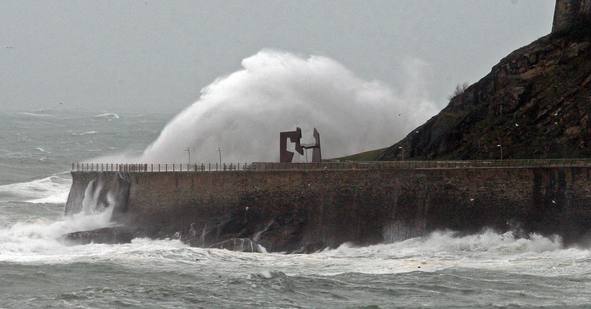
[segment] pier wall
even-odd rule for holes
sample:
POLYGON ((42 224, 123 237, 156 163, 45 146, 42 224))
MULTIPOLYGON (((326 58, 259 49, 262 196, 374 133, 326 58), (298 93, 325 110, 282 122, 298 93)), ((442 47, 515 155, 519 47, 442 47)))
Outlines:
POLYGON ((551 167, 513 167, 437 168, 416 168, 281 170, 206 172, 73 172, 73 183, 66 209, 69 214, 78 212, 85 199, 92 195, 96 202, 115 207, 113 219, 135 235, 157 238, 178 237, 192 245, 207 247, 230 239, 247 238, 262 245, 269 251, 308 252, 327 247, 335 247, 345 242, 363 245, 394 241, 422 235, 435 230, 449 229, 463 233, 478 232, 484 228, 521 233, 537 232, 545 235, 558 234, 568 243, 584 241, 591 228, 591 166, 551 167))

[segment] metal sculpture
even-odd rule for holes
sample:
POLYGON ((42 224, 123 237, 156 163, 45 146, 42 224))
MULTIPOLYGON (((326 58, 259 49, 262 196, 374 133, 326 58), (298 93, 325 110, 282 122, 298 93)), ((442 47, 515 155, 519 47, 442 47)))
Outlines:
POLYGON ((292 143, 295 143, 295 150, 302 155, 304 154, 303 149, 300 143, 301 137, 302 137, 301 130, 298 126, 296 131, 290 131, 280 132, 280 162, 284 163, 288 163, 292 162, 294 154, 293 152, 287 150, 287 142, 288 138, 292 143))
POLYGON ((320 163, 322 159, 321 155, 320 138, 319 133, 315 127, 314 129, 313 136, 315 140, 315 144, 303 145, 302 147, 307 150, 308 149, 313 149, 312 158, 312 162, 315 163, 320 163))
POLYGON ((302 135, 301 130, 298 126, 295 131, 290 131, 280 132, 280 163, 291 163, 293 159, 294 153, 287 150, 287 143, 288 139, 293 143, 295 143, 295 149, 300 155, 304 155, 304 149, 313 149, 312 162, 319 163, 322 159, 321 155, 320 138, 319 133, 315 127, 313 134, 315 141, 315 144, 301 145, 301 139, 302 135))

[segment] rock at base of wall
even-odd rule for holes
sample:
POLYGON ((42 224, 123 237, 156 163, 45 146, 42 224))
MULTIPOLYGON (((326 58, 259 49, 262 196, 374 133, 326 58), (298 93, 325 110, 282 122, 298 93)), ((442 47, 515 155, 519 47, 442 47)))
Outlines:
POLYGON ((129 243, 134 237, 135 239, 134 233, 127 229, 120 227, 109 227, 88 231, 84 231, 69 233, 63 236, 62 238, 69 241, 79 244, 97 243, 112 244, 129 243))

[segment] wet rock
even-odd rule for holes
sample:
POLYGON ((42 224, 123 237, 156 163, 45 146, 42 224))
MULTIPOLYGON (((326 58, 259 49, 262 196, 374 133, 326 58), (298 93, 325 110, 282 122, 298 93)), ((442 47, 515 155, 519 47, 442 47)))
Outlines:
POLYGON ((109 227, 88 231, 84 231, 69 233, 63 236, 62 238, 69 241, 79 244, 98 243, 112 244, 129 243, 134 237, 135 239, 133 232, 127 229, 118 227, 109 227))

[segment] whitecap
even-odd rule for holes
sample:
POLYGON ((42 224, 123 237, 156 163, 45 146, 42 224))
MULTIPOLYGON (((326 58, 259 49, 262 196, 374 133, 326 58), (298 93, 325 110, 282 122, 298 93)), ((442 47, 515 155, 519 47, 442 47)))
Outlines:
POLYGON ((90 130, 92 131, 87 131, 76 133, 78 132, 73 132, 72 135, 75 136, 81 136, 90 135, 94 135, 98 133, 98 131, 90 130))
POLYGON ((35 150, 36 150, 43 153, 51 153, 47 151, 44 149, 45 148, 40 147, 36 147, 35 150))
POLYGON ((98 118, 113 119, 118 119, 121 117, 118 114, 114 113, 102 113, 94 116, 94 118, 98 118))
POLYGON ((66 174, 59 174, 40 179, 32 180, 34 181, 9 184, 0 186, 0 201, 12 201, 38 203, 53 203, 60 204, 66 202, 71 184, 71 179, 62 176, 66 174))
POLYGON ((37 118, 46 117, 55 117, 54 115, 41 113, 27 112, 20 112, 17 114, 30 117, 39 117, 37 118))

